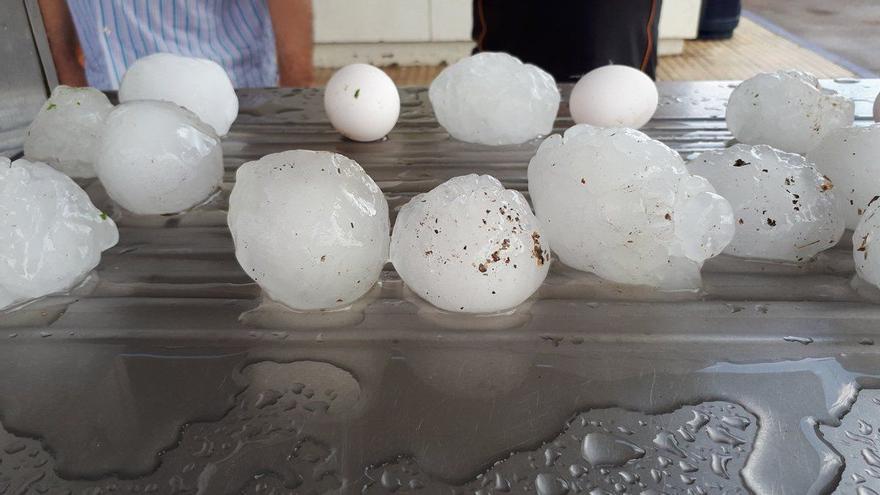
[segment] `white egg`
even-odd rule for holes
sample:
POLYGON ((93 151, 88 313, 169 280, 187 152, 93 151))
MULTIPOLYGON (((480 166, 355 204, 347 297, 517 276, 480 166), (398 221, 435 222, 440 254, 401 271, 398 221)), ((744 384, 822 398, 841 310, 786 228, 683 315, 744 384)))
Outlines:
POLYGON ((400 209, 392 234, 391 260, 400 276, 410 289, 435 306, 448 311, 474 313, 493 313, 513 308, 524 301, 539 288, 547 274, 549 263, 548 244, 525 198, 517 191, 505 189, 493 176, 472 174, 453 178, 427 193, 418 195, 400 209))
POLYGON ((166 214, 180 212, 202 203, 220 187, 223 177, 223 165, 220 141, 213 129, 188 110, 169 102, 144 100, 121 104, 108 114, 100 141, 95 168, 98 176, 110 197, 126 209, 137 214, 166 214))
POLYGON ((389 76, 381 70, 368 64, 350 64, 336 71, 327 83, 324 94, 324 105, 325 111, 333 127, 343 135, 353 140, 365 142, 378 140, 386 136, 393 128, 397 121, 400 111, 400 97, 396 86, 389 76))
POLYGON ((139 59, 127 69, 121 81, 118 95, 120 102, 139 100, 160 100, 173 102, 188 109, 213 128, 220 137, 227 134, 232 123, 237 117, 239 104, 233 85, 224 69, 217 63, 206 59, 182 56, 166 53, 157 53, 139 59))
POLYGON ((603 127, 620 127, 639 128, 646 124, 654 114, 658 105, 658 92, 655 82, 647 75, 638 69, 621 65, 607 65, 593 70, 582 76, 572 90, 569 101, 570 114, 576 123, 583 123, 603 127))
POLYGON ((247 274, 258 283, 269 297, 296 310, 319 310, 349 305, 365 294, 377 281, 388 258, 390 222, 387 201, 376 184, 356 162, 342 155, 323 151, 294 150, 267 155, 256 161, 246 163, 239 168, 229 202, 228 222, 235 245, 236 258, 247 274))

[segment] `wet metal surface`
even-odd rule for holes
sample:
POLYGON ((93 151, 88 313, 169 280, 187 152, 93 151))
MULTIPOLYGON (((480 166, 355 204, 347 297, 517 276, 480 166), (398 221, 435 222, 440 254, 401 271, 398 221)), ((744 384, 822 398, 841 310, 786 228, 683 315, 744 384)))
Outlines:
MULTIPOLYGON (((223 192, 207 204, 183 215, 135 217, 113 207, 98 183, 83 183, 99 207, 112 214, 120 227, 120 244, 107 252, 96 273, 70 295, 47 297, 0 318, 0 493, 134 493, 223 494, 342 493, 735 494, 880 493, 880 452, 878 447, 880 360, 874 341, 880 338, 880 297, 854 279, 849 241, 804 265, 766 264, 720 256, 706 264, 701 293, 668 293, 618 286, 556 264, 538 294, 508 315, 488 317, 444 314, 408 292, 388 266, 379 285, 348 310, 313 314, 295 313, 260 300, 260 291, 236 264, 223 210, 232 184, 227 180, 223 192)), ((475 171, 494 174, 509 187, 526 190, 525 167, 539 141, 496 149, 452 141, 432 118, 425 90, 403 90, 401 122, 386 142, 346 142, 326 123, 318 91, 269 90, 243 92, 241 117, 224 143, 229 181, 237 165, 267 153, 297 148, 334 150, 358 160, 386 193, 393 208, 450 177, 475 171)), ((659 114, 645 130, 684 154, 721 147, 731 139, 722 120, 729 82, 663 84, 659 114)), ((829 83, 857 99, 856 113, 864 124, 880 80, 829 83)), ((557 128, 571 125, 564 107, 557 128)))

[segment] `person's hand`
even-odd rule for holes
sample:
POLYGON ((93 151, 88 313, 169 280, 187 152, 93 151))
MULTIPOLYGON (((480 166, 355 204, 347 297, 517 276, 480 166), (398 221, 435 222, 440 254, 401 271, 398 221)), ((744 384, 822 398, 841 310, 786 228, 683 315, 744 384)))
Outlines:
POLYGON ((276 40, 276 49, 278 62, 279 86, 307 87, 314 84, 314 71, 312 57, 313 48, 312 9, 311 0, 269 0, 268 4, 276 40))

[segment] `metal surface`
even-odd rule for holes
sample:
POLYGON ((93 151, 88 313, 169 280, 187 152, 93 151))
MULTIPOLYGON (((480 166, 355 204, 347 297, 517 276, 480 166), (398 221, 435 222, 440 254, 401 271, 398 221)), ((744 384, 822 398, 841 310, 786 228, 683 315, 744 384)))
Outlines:
MULTIPOLYGON (((13 156, 21 151, 25 130, 48 96, 47 86, 37 49, 37 45, 24 0, 6 0, 0 3, 0 35, 2 39, 0 46, 0 60, 4 66, 0 73, 0 156, 13 156)), ((45 43, 45 36, 41 34, 40 42, 45 43)))
MULTIPOLYGON (((759 493, 763 494, 880 493, 880 412, 873 388, 880 388, 880 356, 874 343, 880 336, 880 296, 854 281, 849 241, 804 265, 780 265, 720 257, 706 263, 701 293, 668 293, 615 285, 556 264, 537 295, 509 315, 488 317, 453 315, 437 311, 408 292, 389 266, 378 288, 348 310, 315 314, 294 313, 260 301, 260 290, 237 266, 223 211, 231 183, 211 203, 179 216, 135 217, 116 210, 97 183, 84 184, 98 206, 113 215, 120 227, 120 244, 106 253, 95 274, 70 296, 51 296, 0 318, 0 493, 564 493, 759 493)), ((270 90, 241 93, 241 116, 224 144, 229 180, 238 164, 271 152, 295 148, 336 150, 359 161, 396 206, 452 176, 476 171, 495 175, 510 187, 526 190, 525 167, 538 143, 493 148, 452 141, 433 119, 424 89, 402 90, 401 122, 385 142, 345 142, 325 121, 319 91, 270 90)), ((722 119, 730 82, 662 83, 661 109, 645 131, 686 154, 723 146, 730 138, 722 119)), ((862 124, 880 80, 825 82, 856 99, 862 124)), ((564 107, 557 128, 571 124, 564 107)))

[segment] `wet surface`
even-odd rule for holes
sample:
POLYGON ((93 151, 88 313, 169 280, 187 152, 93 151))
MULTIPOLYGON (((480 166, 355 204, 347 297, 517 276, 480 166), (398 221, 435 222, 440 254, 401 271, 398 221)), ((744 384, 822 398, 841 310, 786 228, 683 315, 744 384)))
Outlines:
MULTIPOLYGON (((432 121, 423 90, 404 92, 401 123, 385 143, 351 143, 334 134, 320 112, 319 93, 278 90, 243 94, 241 119, 225 143, 228 182, 213 200, 183 215, 136 217, 112 206, 97 183, 85 184, 96 204, 112 213, 120 226, 120 244, 108 252, 92 277, 69 295, 47 297, 0 317, 0 494, 57 493, 82 494, 132 493, 221 494, 351 493, 730 494, 880 493, 880 436, 880 359, 875 344, 880 317, 879 294, 854 280, 849 241, 804 265, 763 263, 720 256, 705 265, 702 291, 669 293, 615 285, 556 264, 536 296, 508 314, 491 316, 450 315, 421 302, 387 266, 379 285, 347 311, 296 314, 266 299, 236 264, 224 212, 235 166, 265 153, 296 147, 336 150, 356 158, 384 189, 393 208, 451 176, 473 171, 496 174, 507 186, 525 190, 525 167, 537 144, 491 148, 454 142, 432 121)), ((647 131, 684 153, 721 147, 731 138, 717 117, 730 84, 662 85, 663 105, 647 131)), ((856 97, 880 89, 878 80, 843 85, 856 97)), ((569 124, 564 111, 557 126, 569 124)))

